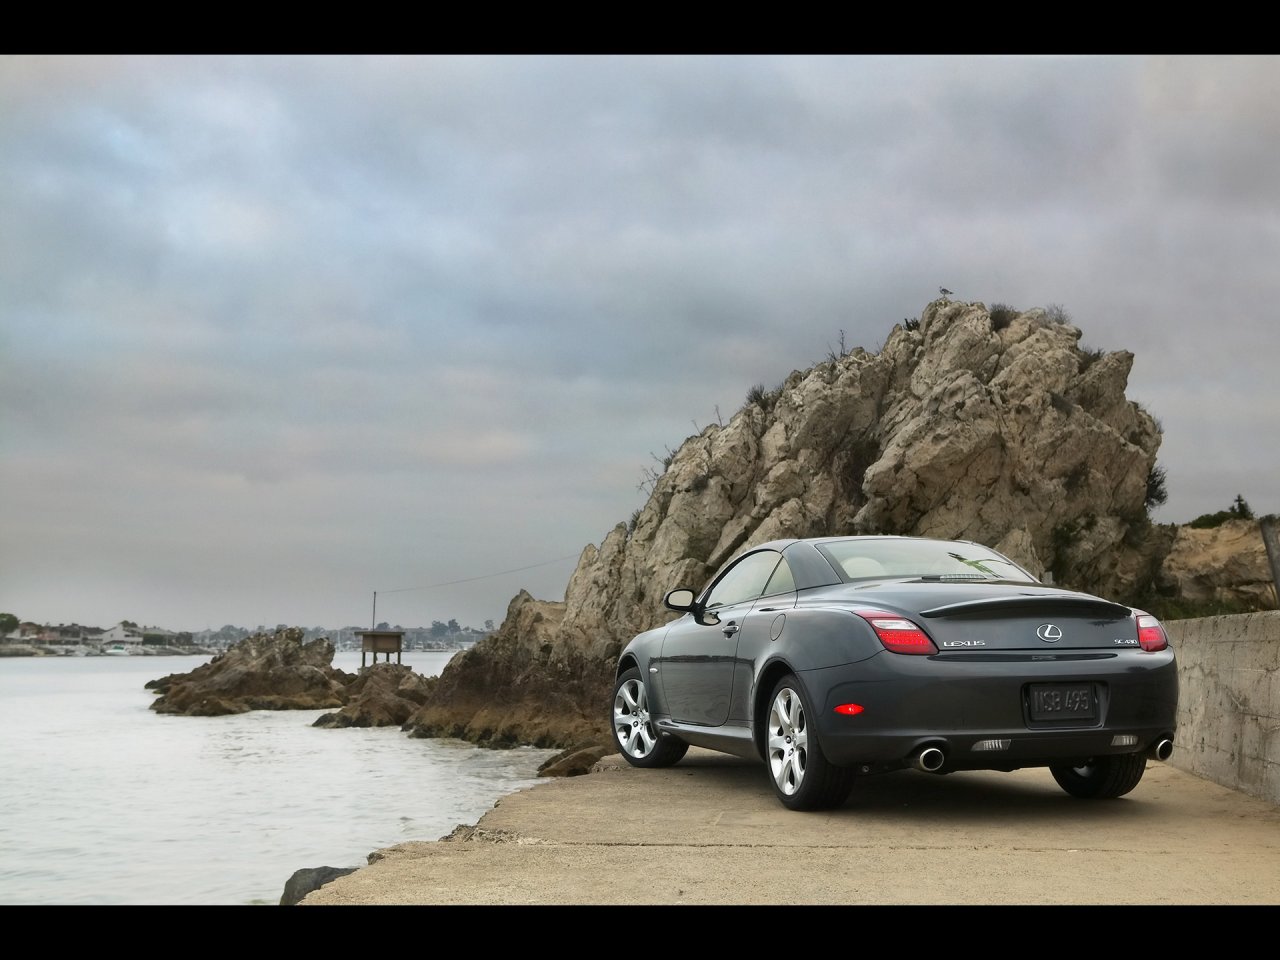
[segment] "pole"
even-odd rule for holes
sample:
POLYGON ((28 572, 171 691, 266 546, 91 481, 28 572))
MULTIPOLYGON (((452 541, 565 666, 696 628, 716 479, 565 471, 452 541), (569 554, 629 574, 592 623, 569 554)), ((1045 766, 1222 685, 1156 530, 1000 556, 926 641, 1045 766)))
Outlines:
POLYGON ((375 590, 373 593, 373 607, 371 625, 371 629, 376 629, 376 598, 377 594, 375 590))

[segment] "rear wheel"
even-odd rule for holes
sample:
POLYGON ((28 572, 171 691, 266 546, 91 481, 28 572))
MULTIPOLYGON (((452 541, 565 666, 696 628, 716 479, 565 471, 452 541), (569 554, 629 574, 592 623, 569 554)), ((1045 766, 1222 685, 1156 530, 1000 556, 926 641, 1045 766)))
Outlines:
POLYGON ((650 720, 647 691, 640 671, 634 667, 622 672, 615 684, 610 718, 618 750, 632 766, 651 768, 670 766, 679 761, 687 752, 688 744, 668 736, 660 737, 654 729, 650 720))
POLYGON ((1058 765, 1050 767, 1050 772, 1060 787, 1073 797, 1085 799, 1107 799, 1119 797, 1133 790, 1141 780, 1145 772, 1146 760, 1140 753, 1093 757, 1079 765, 1058 765))
POLYGON ((854 770, 833 765, 824 756, 809 723, 813 712, 796 677, 788 675, 780 679, 773 691, 767 716, 766 743, 766 757, 775 794, 783 805, 794 810, 815 810, 839 806, 846 800, 853 785, 854 770))

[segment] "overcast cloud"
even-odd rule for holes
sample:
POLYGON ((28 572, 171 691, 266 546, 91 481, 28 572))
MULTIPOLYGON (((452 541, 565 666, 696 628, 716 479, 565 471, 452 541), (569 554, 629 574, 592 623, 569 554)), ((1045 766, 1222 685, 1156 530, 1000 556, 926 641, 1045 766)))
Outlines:
POLYGON ((698 428, 736 412, 755 383, 771 387, 844 343, 878 351, 894 324, 918 315, 944 285, 964 300, 1066 309, 1087 347, 1135 353, 1128 392, 1161 422, 1169 498, 1156 520, 1181 523, 1245 497, 1257 514, 1280 512, 1280 336, 1280 60, 1270 57, 497 56, 493 57, 7 57, 0 71, 0 610, 37 622, 111 626, 123 618, 176 630, 265 625, 348 626, 384 620, 404 626, 499 621, 518 590, 560 600, 579 553, 643 505, 645 472, 698 428))

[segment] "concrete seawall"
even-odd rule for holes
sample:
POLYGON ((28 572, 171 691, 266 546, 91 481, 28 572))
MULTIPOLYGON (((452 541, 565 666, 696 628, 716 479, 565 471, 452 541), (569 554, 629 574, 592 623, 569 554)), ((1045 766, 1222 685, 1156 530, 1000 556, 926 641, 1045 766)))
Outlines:
POLYGON ((1219 784, 1280 805, 1280 610, 1169 622, 1165 624, 1177 656, 1180 682, 1178 724, 1170 765, 1219 784))

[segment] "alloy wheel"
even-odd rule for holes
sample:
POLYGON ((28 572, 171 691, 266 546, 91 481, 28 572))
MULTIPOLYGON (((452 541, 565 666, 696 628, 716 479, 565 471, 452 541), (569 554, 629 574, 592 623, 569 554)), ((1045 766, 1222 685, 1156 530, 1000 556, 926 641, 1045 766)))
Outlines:
POLYGON ((804 780, 808 759, 808 734, 806 718, 803 705, 798 694, 794 689, 787 687, 778 691, 770 708, 768 722, 767 749, 771 773, 779 791, 785 795, 794 795, 800 788, 804 780))
POLYGON ((638 758, 646 757, 654 750, 657 740, 651 725, 645 688, 641 680, 631 679, 620 685, 615 696, 613 711, 613 723, 616 737, 623 752, 638 758))

